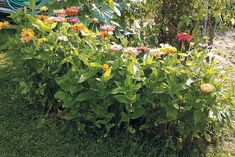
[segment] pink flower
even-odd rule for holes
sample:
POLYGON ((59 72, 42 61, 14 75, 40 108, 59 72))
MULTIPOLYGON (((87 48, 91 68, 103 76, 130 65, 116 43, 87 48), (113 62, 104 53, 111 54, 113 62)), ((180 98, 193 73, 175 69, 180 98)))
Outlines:
POLYGON ((137 56, 139 53, 136 48, 132 47, 126 47, 128 48, 124 48, 123 51, 123 52, 133 56, 137 56))
POLYGON ((110 50, 113 52, 117 52, 121 50, 122 48, 122 46, 121 45, 113 44, 115 45, 110 45, 110 50))
POLYGON ((70 18, 67 20, 71 23, 75 24, 76 23, 80 23, 80 19, 78 18, 70 18))
POLYGON ((102 25, 100 29, 104 31, 106 31, 110 34, 114 34, 113 33, 115 30, 115 26, 111 25, 110 25, 104 24, 106 25, 102 25))

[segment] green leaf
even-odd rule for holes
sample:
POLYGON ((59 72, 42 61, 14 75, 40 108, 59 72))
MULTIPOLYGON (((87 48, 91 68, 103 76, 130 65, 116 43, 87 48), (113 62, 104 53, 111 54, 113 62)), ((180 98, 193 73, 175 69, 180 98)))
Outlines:
POLYGON ((129 125, 128 130, 129 132, 133 134, 137 131, 132 127, 130 126, 129 125))
POLYGON ((194 124, 196 125, 201 122, 202 116, 202 111, 198 110, 194 110, 194 124))
POLYGON ((55 93, 54 97, 57 99, 62 100, 68 97, 68 94, 62 91, 57 91, 59 92, 55 93))
POLYGON ((124 95, 115 95, 114 97, 117 101, 121 103, 128 104, 130 103, 129 99, 124 95))
POLYGON ((209 142, 211 142, 211 140, 212 140, 210 135, 208 133, 204 132, 205 139, 209 142))
POLYGON ((84 73, 86 74, 82 74, 79 79, 79 82, 77 83, 82 83, 91 77, 91 74, 89 73, 84 73))
POLYGON ((126 90, 126 88, 122 87, 118 87, 116 88, 113 90, 112 90, 111 94, 121 94, 119 93, 124 94, 126 90))
POLYGON ((144 130, 149 128, 150 126, 148 124, 144 124, 140 126, 139 130, 144 130))
POLYGON ((76 118, 80 116, 80 113, 77 112, 77 110, 73 110, 73 111, 65 114, 64 119, 67 120, 71 120, 76 118))
POLYGON ((75 100, 75 101, 79 101, 80 102, 88 100, 93 98, 94 97, 93 93, 92 93, 88 91, 89 92, 83 92, 78 95, 75 100))
POLYGON ((92 4, 93 10, 92 8, 92 13, 93 17, 94 17, 105 23, 110 23, 114 13, 108 4, 104 3, 102 4, 92 4))
POLYGON ((176 107, 169 107, 165 110, 167 111, 167 116, 168 120, 176 120, 177 119, 178 111, 174 108, 176 107))
POLYGON ((234 18, 230 18, 232 19, 230 20, 233 26, 234 24, 235 26, 235 19, 234 18))
POLYGON ((143 107, 138 107, 138 109, 137 107, 133 113, 131 113, 130 118, 132 119, 136 119, 144 115, 146 111, 143 107))
POLYGON ((127 47, 128 46, 128 42, 127 38, 123 38, 119 40, 121 40, 121 43, 123 47, 127 47))
POLYGON ((44 24, 41 20, 38 19, 33 17, 34 16, 28 15, 27 16, 28 20, 32 23, 32 25, 38 29, 43 32, 45 31, 46 32, 52 32, 52 29, 44 24))
POLYGON ((74 103, 73 99, 69 94, 62 91, 58 91, 54 96, 55 98, 61 100, 63 103, 63 107, 67 107, 67 108, 72 106, 74 103))
POLYGON ((129 120, 128 116, 125 112, 121 112, 121 121, 124 122, 128 122, 129 120))
POLYGON ((117 8, 119 7, 114 6, 114 10, 116 14, 120 17, 121 15, 121 11, 117 8))
POLYGON ((36 1, 34 0, 29 0, 29 7, 31 10, 35 10, 36 5, 36 1))

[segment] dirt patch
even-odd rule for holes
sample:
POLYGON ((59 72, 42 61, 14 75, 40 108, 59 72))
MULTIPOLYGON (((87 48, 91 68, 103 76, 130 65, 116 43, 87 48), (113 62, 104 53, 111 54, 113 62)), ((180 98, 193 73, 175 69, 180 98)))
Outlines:
POLYGON ((219 62, 221 62, 221 64, 229 65, 230 66, 235 67, 235 31, 229 31, 223 34, 217 34, 214 40, 214 43, 212 51, 213 53, 216 57, 219 62))

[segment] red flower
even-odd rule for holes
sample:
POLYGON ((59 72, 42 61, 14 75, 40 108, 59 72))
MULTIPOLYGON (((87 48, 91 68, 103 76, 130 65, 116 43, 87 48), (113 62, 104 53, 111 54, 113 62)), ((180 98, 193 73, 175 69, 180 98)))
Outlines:
POLYGON ((67 8, 66 11, 66 15, 70 16, 73 15, 75 16, 78 15, 79 11, 77 8, 73 7, 69 8, 67 8))
POLYGON ((192 36, 190 34, 179 32, 181 33, 178 33, 177 37, 178 41, 181 41, 189 43, 192 39, 192 36))

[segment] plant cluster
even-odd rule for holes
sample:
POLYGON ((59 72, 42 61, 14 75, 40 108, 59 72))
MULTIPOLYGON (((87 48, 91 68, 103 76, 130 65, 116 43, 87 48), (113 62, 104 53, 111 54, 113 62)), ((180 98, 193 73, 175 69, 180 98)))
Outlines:
MULTIPOLYGON (((106 135, 124 132, 135 134, 149 134, 162 141, 163 145, 171 151, 186 150, 193 150, 199 142, 204 143, 210 142, 223 125, 229 127, 233 100, 233 94, 230 89, 223 87, 228 84, 227 72, 215 65, 213 61, 209 63, 204 60, 207 56, 204 49, 189 48, 188 53, 178 52, 176 47, 166 44, 161 44, 159 48, 146 46, 142 43, 125 40, 125 33, 122 40, 116 37, 119 27, 116 23, 108 24, 96 18, 84 17, 83 13, 76 7, 54 10, 53 16, 48 16, 49 10, 45 7, 40 10, 40 15, 30 15, 25 12, 18 12, 10 15, 15 24, 8 27, 17 31, 3 47, 11 58, 20 75, 15 80, 19 82, 21 94, 31 103, 41 105, 48 110, 62 110, 64 119, 76 122, 79 130, 84 131, 90 129, 102 132, 106 135)), ((177 35, 179 41, 186 45, 191 41, 192 37, 185 33, 181 33, 177 35)))

